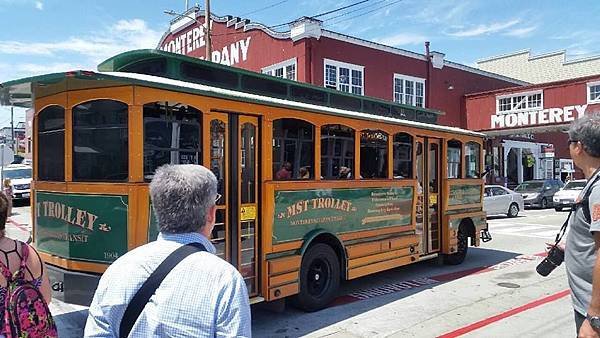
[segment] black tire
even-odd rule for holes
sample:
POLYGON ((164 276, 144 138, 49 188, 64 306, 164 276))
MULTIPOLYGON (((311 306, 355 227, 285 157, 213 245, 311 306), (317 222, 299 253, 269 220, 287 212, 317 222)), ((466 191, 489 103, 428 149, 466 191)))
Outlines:
POLYGON ((548 207, 548 203, 546 198, 545 197, 543 198, 542 199, 540 204, 542 209, 546 209, 548 207))
POLYGON ((461 264, 465 260, 468 250, 468 238, 465 227, 461 226, 459 229, 457 236, 457 253, 444 255, 444 263, 448 265, 457 265, 461 264))
POLYGON ((564 209, 561 207, 555 207, 555 209, 554 207, 555 211, 560 212, 564 209))
POLYGON ((324 308, 333 300, 337 293, 340 283, 340 266, 338 258, 334 250, 328 245, 322 243, 318 243, 311 246, 305 254, 302 260, 300 271, 300 291, 293 300, 293 304, 304 311, 310 312, 317 311, 324 308))
POLYGON ((519 212, 520 211, 518 206, 516 203, 512 203, 509 207, 508 211, 507 216, 512 218, 517 217, 517 216, 519 212))

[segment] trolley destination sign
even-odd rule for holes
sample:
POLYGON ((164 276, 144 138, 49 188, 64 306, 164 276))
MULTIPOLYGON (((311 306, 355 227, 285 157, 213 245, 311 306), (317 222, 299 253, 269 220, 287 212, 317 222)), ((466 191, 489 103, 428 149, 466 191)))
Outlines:
POLYGON ((334 189, 323 189, 288 191, 275 191, 275 197, 274 232, 273 237, 276 242, 300 239, 312 229, 320 228, 338 232, 361 230, 391 226, 402 226, 411 224, 413 193, 413 187, 390 187, 388 188, 334 189))

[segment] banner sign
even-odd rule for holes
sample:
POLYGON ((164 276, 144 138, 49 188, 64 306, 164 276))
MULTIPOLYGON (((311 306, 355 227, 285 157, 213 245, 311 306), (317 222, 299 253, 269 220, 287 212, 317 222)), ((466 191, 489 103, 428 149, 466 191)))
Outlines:
POLYGON ((128 196, 100 195, 68 194, 58 193, 36 192, 35 199, 35 245, 41 251, 69 259, 82 260, 107 263, 111 263, 127 251, 128 196))
POLYGON ((412 224, 413 196, 413 187, 389 187, 385 188, 337 189, 324 189, 289 191, 275 191, 275 212, 273 216, 273 239, 274 243, 301 239, 312 230, 319 229, 324 229, 332 233, 348 232, 394 226, 403 226, 412 224))

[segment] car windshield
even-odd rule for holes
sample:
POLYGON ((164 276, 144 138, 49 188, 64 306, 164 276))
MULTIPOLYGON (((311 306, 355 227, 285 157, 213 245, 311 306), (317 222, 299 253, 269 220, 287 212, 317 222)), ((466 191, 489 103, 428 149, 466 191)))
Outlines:
POLYGON ((586 183, 587 182, 583 181, 578 182, 572 181, 573 182, 569 182, 565 185, 564 190, 583 190, 584 186, 585 188, 586 183))
POLYGON ((4 178, 12 179, 31 178, 32 176, 32 169, 24 168, 22 169, 18 169, 4 170, 4 178))
POLYGON ((544 182, 540 181, 533 181, 529 182, 524 182, 519 185, 515 190, 516 191, 535 191, 540 190, 543 186, 544 182))

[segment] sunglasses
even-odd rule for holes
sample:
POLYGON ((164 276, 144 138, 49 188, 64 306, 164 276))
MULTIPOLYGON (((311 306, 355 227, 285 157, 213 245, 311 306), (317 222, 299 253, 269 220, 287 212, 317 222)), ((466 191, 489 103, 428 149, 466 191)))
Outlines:
POLYGON ((577 143, 580 141, 578 140, 573 140, 569 139, 568 142, 568 146, 569 146, 573 143, 577 143))

